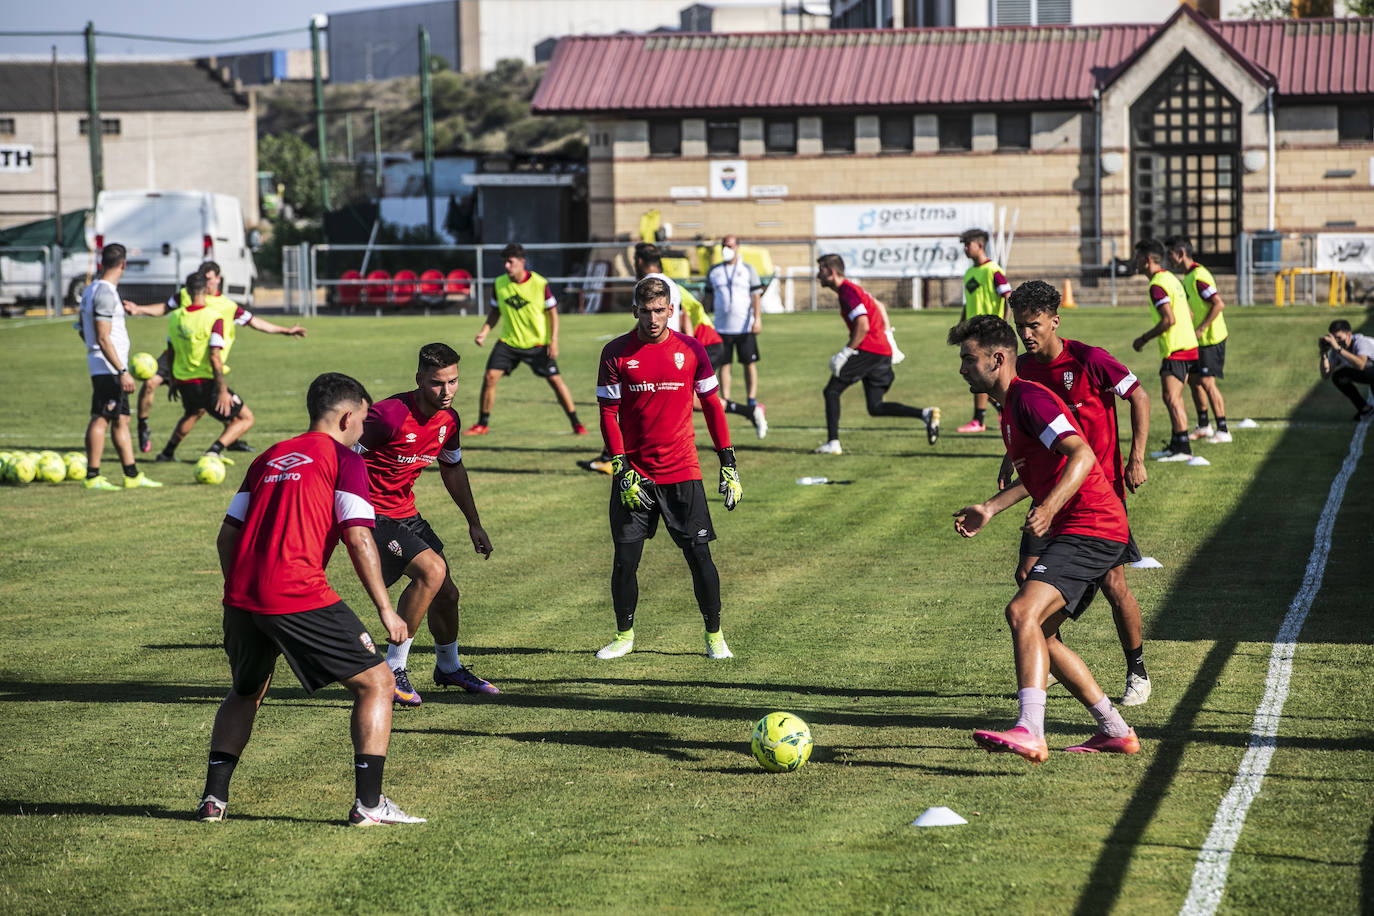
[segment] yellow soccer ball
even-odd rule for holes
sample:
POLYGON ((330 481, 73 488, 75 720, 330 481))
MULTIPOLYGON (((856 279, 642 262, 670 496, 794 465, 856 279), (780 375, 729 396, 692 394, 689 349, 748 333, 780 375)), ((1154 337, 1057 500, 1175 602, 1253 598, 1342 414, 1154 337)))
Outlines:
POLYGON ((69 453, 65 456, 66 476, 68 480, 81 480, 85 478, 87 470, 87 460, 85 454, 75 453, 69 453))
POLYGON ((203 455, 197 461, 194 468, 194 475, 197 482, 203 484, 218 485, 224 481, 226 474, 225 466, 219 458, 213 455, 203 455))
POLYGON ((36 478, 49 483, 59 483, 67 478, 67 466, 60 456, 55 453, 44 453, 40 458, 36 468, 36 478))
POLYGON ((133 355, 130 360, 129 367, 134 378, 138 380, 147 380, 157 373, 158 366, 157 359, 152 355, 146 352, 140 352, 133 355))
POLYGON ((9 466, 9 478, 11 482, 25 484, 33 481, 37 473, 37 462, 27 454, 20 454, 13 459, 9 466))
POLYGON ((754 757, 763 768, 772 772, 789 772, 801 768, 810 757, 813 747, 813 740, 807 724, 794 714, 780 711, 771 713, 757 722, 752 732, 751 747, 754 757))

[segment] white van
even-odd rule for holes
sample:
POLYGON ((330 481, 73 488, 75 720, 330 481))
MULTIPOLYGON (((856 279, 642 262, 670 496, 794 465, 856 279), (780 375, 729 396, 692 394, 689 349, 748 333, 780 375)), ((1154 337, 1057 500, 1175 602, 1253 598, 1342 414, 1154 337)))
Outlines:
POLYGON ((119 284, 122 295, 138 303, 165 301, 204 260, 214 260, 222 269, 224 295, 247 306, 252 306, 256 273, 239 200, 233 196, 199 191, 111 190, 101 192, 96 203, 91 238, 93 250, 98 253, 105 244, 118 243, 127 248, 126 270, 119 284))

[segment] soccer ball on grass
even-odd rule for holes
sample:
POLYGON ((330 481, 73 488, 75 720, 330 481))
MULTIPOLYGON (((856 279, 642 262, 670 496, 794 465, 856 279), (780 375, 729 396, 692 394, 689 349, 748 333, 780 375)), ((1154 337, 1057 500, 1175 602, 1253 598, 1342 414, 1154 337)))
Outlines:
POLYGON ((158 366, 157 359, 147 352, 140 352, 133 355, 130 360, 129 367, 134 378, 138 380, 146 380, 156 374, 158 366))
POLYGON ((38 479, 50 483, 58 483, 64 481, 67 477, 67 465, 57 453, 43 453, 36 467, 36 475, 38 479))
POLYGON ((197 482, 203 484, 217 485, 224 481, 226 474, 225 466, 219 458, 213 455, 203 455, 197 461, 194 468, 194 474, 197 482))
POLYGON ((789 772, 798 769, 806 763, 812 752, 813 740, 808 727, 803 720, 791 713, 779 711, 770 713, 756 723, 752 733, 751 746, 754 757, 763 768, 772 772, 789 772))

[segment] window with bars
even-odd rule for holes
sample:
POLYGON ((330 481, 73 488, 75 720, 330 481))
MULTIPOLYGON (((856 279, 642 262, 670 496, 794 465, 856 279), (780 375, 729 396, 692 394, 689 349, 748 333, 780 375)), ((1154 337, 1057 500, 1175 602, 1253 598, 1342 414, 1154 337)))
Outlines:
POLYGON ((994 26, 1068 24, 1072 22, 1072 0, 993 0, 994 26))
POLYGON ((1342 104, 1338 110, 1338 138, 1340 142, 1354 142, 1367 143, 1374 140, 1374 105, 1342 104))
POLYGON ((713 120, 707 122, 707 145, 708 153, 714 155, 737 155, 739 151, 739 120, 719 121, 713 120))
POLYGON ((0 118, 0 135, 13 136, 16 132, 16 123, 14 118, 0 118))
POLYGON ((771 119, 765 122, 765 152, 770 153, 795 153, 797 146, 797 124, 795 120, 789 119, 771 119))
POLYGON ((855 127, 854 118, 847 117, 829 117, 822 119, 822 150, 827 153, 853 152, 855 148, 855 127))
POLYGON ((1234 241, 1240 225, 1240 106, 1190 55, 1184 54, 1146 91, 1132 108, 1133 160, 1132 200, 1136 238, 1163 238, 1176 234, 1188 237, 1198 251, 1200 260, 1211 265, 1234 266, 1234 241))
POLYGON ((951 115, 941 114, 938 119, 939 150, 944 151, 957 151, 970 150, 972 146, 972 115, 951 115))
POLYGON ((652 120, 649 125, 649 151, 652 156, 676 156, 681 154, 681 121, 674 119, 652 120))
MULTIPOLYGON (((115 118, 102 118, 100 121, 100 133, 105 136, 121 135, 121 123, 119 119, 115 118)), ((79 122, 79 134, 85 136, 89 134, 90 124, 89 118, 82 118, 79 122)))
POLYGON ((913 147, 913 120, 911 115, 886 115, 879 118, 880 149, 885 152, 910 152, 913 147))
POLYGON ((1031 117, 1029 113, 1019 112, 1006 112, 997 114, 997 128, 998 150, 1028 150, 1031 146, 1031 117))

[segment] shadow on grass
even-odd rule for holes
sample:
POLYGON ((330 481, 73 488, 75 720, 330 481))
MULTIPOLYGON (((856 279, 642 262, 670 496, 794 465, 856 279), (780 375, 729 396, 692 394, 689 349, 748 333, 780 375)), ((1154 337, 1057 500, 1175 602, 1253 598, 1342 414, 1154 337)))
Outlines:
MULTIPOLYGON (((81 816, 98 817, 137 817, 196 823, 193 809, 172 809, 151 805, 120 805, 73 802, 50 802, 7 799, 0 799, 0 816, 25 817, 81 816)), ((230 816, 233 820, 324 825, 343 825, 343 820, 260 815, 236 811, 230 816)))
MULTIPOLYGON (((1235 728, 1224 732, 1200 730, 1197 724, 1212 691, 1232 659, 1253 649, 1242 644, 1271 645, 1301 584, 1318 517, 1349 446, 1348 426, 1332 433, 1329 441, 1314 441, 1312 431, 1290 426, 1252 479, 1233 513, 1195 553, 1176 579, 1175 590, 1164 599, 1147 624, 1146 648, 1152 640, 1191 641, 1212 644, 1189 683, 1184 686, 1167 723, 1159 731, 1151 762, 1100 851, 1074 912, 1080 916, 1115 911, 1142 838, 1171 791, 1186 749, 1201 742, 1245 750, 1255 709, 1238 710, 1235 728), (1313 473, 1315 454, 1321 454, 1321 473, 1313 473)), ((1324 619, 1308 618, 1305 641, 1368 642, 1368 625, 1358 625, 1368 606, 1362 602, 1329 602, 1324 619)), ((1370 739, 1310 740, 1279 736, 1279 748, 1368 751, 1370 739)), ((1335 405, 1328 382, 1313 387, 1294 411, 1295 417, 1324 417, 1335 405)), ((1369 912, 1374 866, 1368 852, 1362 867, 1364 912, 1369 912)), ((1359 526, 1346 504, 1337 519, 1337 546, 1342 524, 1359 526)), ((1347 581, 1332 582, 1335 570, 1328 568, 1323 589, 1350 587, 1347 581)), ((1353 568, 1342 573, 1349 578, 1357 574, 1353 568)), ((1347 505, 1355 493, 1347 488, 1347 505)))

